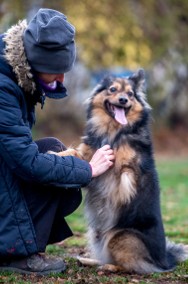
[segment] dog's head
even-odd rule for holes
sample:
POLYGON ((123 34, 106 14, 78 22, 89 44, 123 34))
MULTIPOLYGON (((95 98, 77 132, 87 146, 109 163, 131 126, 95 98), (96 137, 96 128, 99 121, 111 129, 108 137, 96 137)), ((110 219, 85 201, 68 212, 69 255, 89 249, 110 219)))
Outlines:
POLYGON ((143 69, 141 69, 129 77, 125 78, 113 78, 109 77, 104 79, 101 83, 95 90, 91 99, 91 106, 92 112, 91 116, 96 115, 101 115, 104 122, 110 122, 115 121, 120 127, 133 124, 140 119, 144 110, 149 110, 150 107, 146 100, 146 97, 144 92, 145 88, 145 74, 143 69))

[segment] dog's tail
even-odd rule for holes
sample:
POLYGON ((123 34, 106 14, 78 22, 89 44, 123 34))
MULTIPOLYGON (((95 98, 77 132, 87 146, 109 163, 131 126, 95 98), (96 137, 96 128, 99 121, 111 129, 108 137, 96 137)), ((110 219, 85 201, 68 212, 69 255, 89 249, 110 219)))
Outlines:
POLYGON ((188 245, 182 244, 177 244, 167 239, 166 243, 167 255, 168 255, 169 265, 172 266, 173 266, 174 261, 177 264, 184 261, 188 259, 188 245))

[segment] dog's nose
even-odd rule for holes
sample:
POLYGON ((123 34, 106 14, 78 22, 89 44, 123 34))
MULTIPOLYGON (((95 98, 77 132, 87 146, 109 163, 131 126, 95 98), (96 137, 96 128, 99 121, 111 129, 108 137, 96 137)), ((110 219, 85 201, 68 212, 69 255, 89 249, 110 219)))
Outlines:
POLYGON ((119 97, 119 103, 122 104, 126 104, 128 100, 128 99, 123 96, 119 97))

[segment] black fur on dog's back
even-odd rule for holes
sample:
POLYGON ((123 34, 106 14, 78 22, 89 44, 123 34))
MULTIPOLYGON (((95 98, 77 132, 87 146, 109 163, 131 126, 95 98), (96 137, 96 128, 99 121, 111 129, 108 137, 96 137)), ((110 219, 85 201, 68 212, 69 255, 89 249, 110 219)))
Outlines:
MULTIPOLYGON (((166 244, 161 214, 160 203, 160 193, 158 177, 153 156, 153 150, 150 131, 150 115, 151 109, 146 100, 144 89, 144 73, 142 69, 125 80, 124 84, 123 79, 111 78, 106 78, 95 90, 88 105, 87 122, 83 144, 87 147, 87 151, 93 152, 105 144, 110 144, 116 153, 116 157, 115 166, 100 177, 93 179, 88 188, 86 198, 86 212, 92 237, 92 247, 95 252, 95 256, 103 263, 110 262, 114 264, 122 266, 127 271, 132 271, 140 273, 167 271, 173 269, 179 260, 184 260, 188 257, 182 246, 173 244, 166 244), (110 96, 109 89, 112 84, 117 81, 118 86, 123 85, 125 89, 133 91, 135 103, 131 105, 127 112, 127 125, 121 125, 108 116, 107 110, 103 110, 103 107, 110 96), (119 263, 116 259, 122 259, 126 261, 126 253, 123 255, 123 249, 130 254, 129 248, 123 245, 123 235, 126 240, 134 240, 132 246, 132 263, 128 267, 126 263, 119 263), (126 182, 129 184, 129 179, 122 183, 125 187, 119 185, 123 174, 130 176, 130 180, 135 186, 131 185, 126 188, 126 182), (139 255, 140 260, 134 262, 134 253, 136 259, 137 251, 135 245, 137 239, 138 241, 138 250, 143 251, 143 256, 139 255), (116 248, 119 239, 122 244, 120 256, 117 256, 116 248), (104 95, 104 103, 99 102, 104 95), (130 189, 130 194, 125 191, 130 189), (112 185, 114 182, 114 189, 112 185)), ((125 95, 121 89, 122 96, 125 95)), ((111 105, 110 109, 115 109, 111 105)))

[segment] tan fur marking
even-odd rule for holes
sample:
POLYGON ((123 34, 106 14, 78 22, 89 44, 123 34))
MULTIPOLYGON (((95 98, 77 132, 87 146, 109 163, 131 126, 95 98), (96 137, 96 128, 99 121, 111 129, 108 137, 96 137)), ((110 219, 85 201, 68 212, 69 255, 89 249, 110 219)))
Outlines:
POLYGON ((125 92, 127 93, 133 90, 132 89, 132 88, 130 84, 127 84, 125 87, 125 92))
MULTIPOLYGON (((123 170, 133 162, 133 161, 136 157, 136 153, 128 144, 124 144, 116 150, 116 149, 114 150, 116 159, 115 162, 115 172, 121 174, 122 170, 123 170)), ((129 169, 128 170, 129 172, 129 169)))
POLYGON ((142 110, 143 112, 143 107, 135 98, 135 101, 132 107, 128 113, 127 118, 130 124, 132 124, 139 120, 142 110))
POLYGON ((137 156, 135 151, 127 144, 126 144, 122 146, 117 150, 114 150, 115 156, 115 165, 111 170, 106 173, 107 177, 106 178, 104 174, 101 178, 101 183, 104 189, 103 189, 106 193, 113 207, 118 209, 121 204, 129 203, 136 194, 136 170, 137 172, 136 164, 137 156))
POLYGON ((84 160, 89 161, 90 161, 95 151, 89 146, 84 143, 81 143, 77 149, 77 150, 79 153, 84 159, 84 160))
POLYGON ((102 135, 107 132, 108 132, 109 126, 111 122, 111 120, 109 116, 109 115, 106 114, 105 111, 97 108, 96 107, 93 111, 93 116, 91 120, 93 125, 95 125, 96 131, 98 135, 102 135))
POLYGON ((121 91, 125 92, 128 92, 132 90, 132 88, 128 81, 125 79, 118 78, 120 79, 116 79, 111 86, 116 87, 118 91, 119 92, 123 92, 121 91))
POLYGON ((93 100, 92 105, 93 105, 92 116, 91 120, 90 120, 96 129, 96 131, 98 135, 102 135, 106 133, 109 133, 110 139, 113 139, 117 131, 117 129, 121 127, 117 121, 116 121, 111 117, 109 115, 104 108, 104 102, 106 98, 106 91, 104 91, 99 94, 96 95, 93 100))
POLYGON ((120 272, 124 271, 124 268, 123 267, 111 264, 105 264, 103 265, 98 267, 98 270, 103 271, 114 273, 120 272))
POLYGON ((92 103, 96 108, 102 108, 100 109, 104 110, 103 105, 106 91, 104 91, 94 96, 92 103))
POLYGON ((145 246, 142 241, 132 234, 129 234, 122 230, 122 231, 113 236, 113 238, 109 241, 108 246, 109 251, 112 258, 114 262, 114 264, 122 266, 127 271, 135 270, 135 269, 138 265, 138 261, 142 261, 146 258, 150 258, 149 254, 145 246))
POLYGON ((122 83, 117 80, 115 81, 114 81, 112 85, 109 87, 113 87, 117 88, 118 91, 121 91, 122 89, 122 83))

